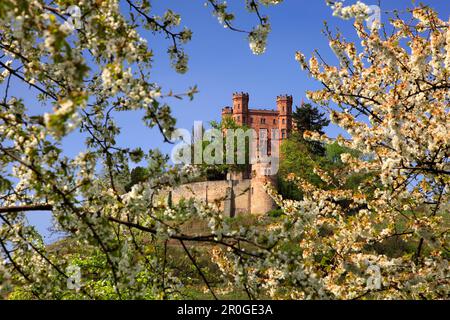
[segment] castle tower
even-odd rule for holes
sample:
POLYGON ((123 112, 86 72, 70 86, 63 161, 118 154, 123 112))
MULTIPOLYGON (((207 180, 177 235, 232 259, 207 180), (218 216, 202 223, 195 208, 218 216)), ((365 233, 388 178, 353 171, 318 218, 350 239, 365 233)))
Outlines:
POLYGON ((252 177, 250 185, 250 194, 251 198, 250 211, 253 214, 263 214, 267 212, 276 208, 276 205, 274 201, 268 194, 264 188, 264 184, 269 183, 276 186, 276 175, 270 175, 270 165, 263 163, 256 163, 252 165, 252 177))
POLYGON ((231 117, 232 115, 232 111, 231 107, 227 106, 222 108, 222 119, 224 119, 226 117, 231 117))
POLYGON ((281 95, 277 97, 278 124, 280 139, 283 140, 288 138, 292 130, 292 108, 293 100, 291 95, 281 95))
POLYGON ((234 93, 233 96, 233 108, 232 106, 233 113, 233 117, 235 121, 238 125, 247 125, 249 122, 249 111, 248 107, 249 101, 249 97, 248 93, 244 93, 242 92, 240 93, 234 93))

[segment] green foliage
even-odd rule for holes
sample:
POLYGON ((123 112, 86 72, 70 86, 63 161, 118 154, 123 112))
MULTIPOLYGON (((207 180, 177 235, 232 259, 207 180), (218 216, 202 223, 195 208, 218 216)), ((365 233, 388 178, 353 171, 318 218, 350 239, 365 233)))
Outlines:
POLYGON ((355 190, 364 182, 375 175, 374 174, 360 173, 350 173, 346 172, 345 167, 341 159, 341 155, 347 153, 356 158, 362 158, 361 153, 342 146, 336 143, 330 144, 324 147, 325 152, 324 155, 313 153, 306 141, 299 138, 299 133, 294 133, 291 137, 282 143, 281 150, 281 159, 278 182, 278 190, 283 197, 289 199, 298 200, 302 200, 302 191, 298 189, 293 182, 287 181, 287 176, 292 173, 301 178, 318 187, 325 188, 329 188, 314 171, 314 167, 325 171, 334 179, 340 179, 342 174, 346 176, 346 183, 343 188, 355 190))
POLYGON ((124 187, 127 192, 131 191, 132 186, 136 185, 135 184, 143 182, 149 178, 149 174, 148 169, 139 166, 134 168, 133 168, 130 173, 130 182, 124 187))
POLYGON ((314 173, 314 168, 318 167, 324 170, 332 170, 336 168, 341 164, 340 155, 348 151, 336 144, 329 146, 324 146, 319 142, 306 140, 303 136, 305 131, 311 131, 323 134, 323 128, 331 122, 325 118, 325 113, 320 113, 317 108, 308 103, 304 103, 299 107, 297 107, 293 114, 293 119, 296 129, 290 137, 282 143, 281 150, 281 159, 278 183, 278 190, 282 196, 289 199, 302 200, 302 191, 297 188, 293 183, 287 180, 287 176, 292 173, 318 187, 326 187, 318 175, 314 173))
MULTIPOLYGON (((208 180, 223 180, 228 172, 242 172, 246 170, 249 163, 250 145, 250 141, 246 138, 244 151, 238 145, 238 139, 235 135, 234 140, 234 147, 233 152, 234 160, 232 164, 228 164, 227 161, 226 144, 227 138, 224 137, 223 142, 222 156, 223 154, 222 164, 208 164, 203 161, 203 163, 196 165, 201 171, 203 176, 208 180), (237 160, 243 151, 245 160, 243 164, 238 164, 237 160)), ((212 129, 218 130, 225 135, 226 130, 243 130, 244 132, 250 128, 245 125, 239 125, 230 117, 225 117, 221 122, 211 121, 210 124, 212 129)), ((202 146, 202 153, 212 142, 210 141, 203 141, 202 146)), ((215 157, 215 151, 211 154, 215 157)))
POLYGON ((313 172, 315 167, 319 165, 322 159, 318 156, 313 154, 308 147, 305 142, 299 139, 298 133, 294 133, 290 138, 284 141, 281 146, 281 159, 279 171, 278 186, 278 190, 283 197, 290 199, 300 200, 302 197, 302 192, 291 182, 287 180, 287 176, 292 173, 293 173, 311 183, 318 186, 322 185, 319 177, 313 172))
POLYGON ((273 218, 277 218, 283 215, 284 215, 284 213, 282 209, 274 209, 267 212, 267 214, 268 216, 273 218))
POLYGON ((319 112, 318 108, 313 106, 308 103, 303 103, 299 108, 298 105, 293 113, 292 118, 298 132, 297 139, 304 142, 309 149, 311 153, 318 155, 324 156, 325 150, 322 143, 314 141, 308 141, 304 140, 303 135, 304 132, 307 131, 317 132, 321 134, 324 134, 323 128, 329 125, 330 121, 326 118, 325 113, 319 112))

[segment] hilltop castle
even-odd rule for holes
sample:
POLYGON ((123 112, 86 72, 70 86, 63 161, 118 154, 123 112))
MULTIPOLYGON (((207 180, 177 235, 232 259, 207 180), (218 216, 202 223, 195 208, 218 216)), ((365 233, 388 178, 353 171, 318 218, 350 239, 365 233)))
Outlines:
POLYGON ((249 109, 249 94, 240 92, 242 93, 234 93, 232 99, 232 107, 227 106, 222 109, 222 119, 226 117, 232 117, 238 125, 245 125, 253 129, 258 133, 262 130, 267 131, 270 143, 270 137, 269 133, 274 129, 279 129, 279 140, 281 141, 288 138, 292 130, 292 110, 293 98, 289 95, 281 95, 276 98, 276 109, 249 109))
MULTIPOLYGON (((234 216, 240 214, 263 214, 275 208, 274 200, 265 191, 264 184, 269 182, 276 186, 276 175, 260 175, 266 164, 262 163, 256 163, 249 166, 247 172, 229 173, 226 180, 197 182, 180 186, 172 191, 172 199, 175 203, 181 199, 192 198, 218 204, 219 209, 223 211, 225 216, 234 216)), ((253 129, 258 133, 262 130, 266 131, 268 149, 270 153, 271 138, 275 137, 272 133, 274 129, 279 129, 278 145, 290 135, 293 127, 292 118, 292 110, 293 98, 289 95, 279 95, 276 100, 276 109, 249 109, 249 93, 234 93, 232 97, 232 107, 227 106, 222 109, 222 118, 231 117, 239 125, 245 125, 253 129)), ((259 140, 259 133, 255 139, 259 140)))

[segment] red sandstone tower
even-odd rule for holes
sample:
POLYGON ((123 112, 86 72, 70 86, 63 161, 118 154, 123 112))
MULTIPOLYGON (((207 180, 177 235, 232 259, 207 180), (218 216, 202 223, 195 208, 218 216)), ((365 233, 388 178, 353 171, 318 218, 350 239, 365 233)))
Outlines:
POLYGON ((277 103, 278 119, 279 125, 278 125, 280 136, 280 141, 288 138, 292 130, 292 105, 293 101, 292 96, 288 95, 281 95, 277 97, 277 103))
POLYGON ((237 124, 242 125, 248 125, 249 119, 249 107, 248 109, 249 101, 249 97, 248 93, 244 93, 242 92, 240 93, 234 93, 232 99, 233 103, 231 111, 233 119, 234 119, 237 124))

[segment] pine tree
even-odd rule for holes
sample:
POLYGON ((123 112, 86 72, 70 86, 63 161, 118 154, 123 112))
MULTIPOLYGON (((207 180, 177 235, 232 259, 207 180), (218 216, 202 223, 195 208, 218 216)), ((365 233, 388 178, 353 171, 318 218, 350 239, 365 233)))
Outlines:
POLYGON ((299 134, 298 136, 300 140, 306 144, 311 152, 322 157, 325 153, 325 148, 321 143, 313 141, 306 141, 303 137, 303 133, 306 131, 313 131, 318 133, 323 134, 323 128, 329 125, 330 121, 325 117, 325 113, 321 113, 317 108, 308 103, 303 103, 299 108, 298 105, 293 113, 293 122, 296 127, 299 134))

